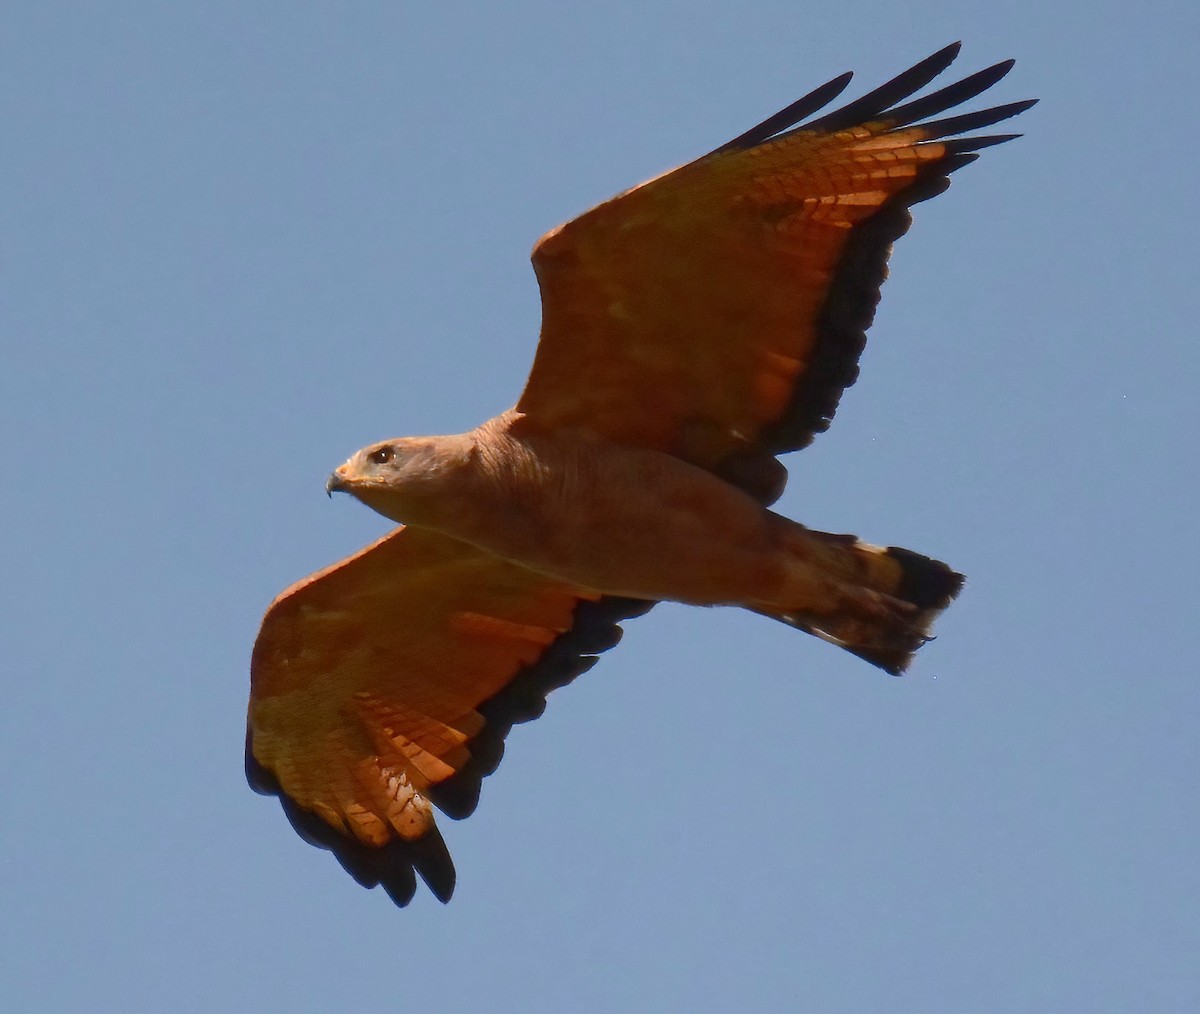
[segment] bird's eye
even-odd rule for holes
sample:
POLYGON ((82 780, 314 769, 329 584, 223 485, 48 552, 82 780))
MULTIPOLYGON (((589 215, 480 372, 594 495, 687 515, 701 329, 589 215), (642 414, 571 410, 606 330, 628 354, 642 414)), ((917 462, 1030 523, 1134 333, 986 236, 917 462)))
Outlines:
POLYGON ((374 463, 380 465, 389 463, 394 460, 395 454, 394 448, 389 446, 376 449, 369 454, 369 460, 374 463))

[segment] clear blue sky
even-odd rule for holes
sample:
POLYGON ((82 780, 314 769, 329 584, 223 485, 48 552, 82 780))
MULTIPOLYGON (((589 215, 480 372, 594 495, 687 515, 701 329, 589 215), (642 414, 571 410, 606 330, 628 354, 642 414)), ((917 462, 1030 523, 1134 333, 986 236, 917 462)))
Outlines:
POLYGON ((6 493, 0 537, 0 988, 11 1011, 447 1011, 1179 1012, 1200 1010, 1200 895, 1197 436, 1197 7, 1191 3, 931 2, 370 3, 40 3, 9 4, 0 57, 4 118, 0 418, 6 493), (423 893, 402 912, 293 835, 275 801, 252 795, 241 774, 248 655, 263 609, 280 588, 381 534, 387 523, 351 501, 324 498, 324 475, 359 445, 391 435, 466 429, 514 401, 534 351, 539 306, 527 254, 538 234, 619 190, 709 149, 846 68, 867 88, 959 37, 964 73, 1013 55, 1019 63, 995 99, 1043 98, 1019 123, 1024 139, 984 154, 901 240, 862 370, 831 431, 789 462, 794 480, 780 508, 810 525, 931 552, 967 572, 970 584, 907 679, 893 680, 835 649, 756 616, 666 607, 628 626, 625 643, 514 735, 474 817, 444 826, 460 875, 448 908, 423 893))

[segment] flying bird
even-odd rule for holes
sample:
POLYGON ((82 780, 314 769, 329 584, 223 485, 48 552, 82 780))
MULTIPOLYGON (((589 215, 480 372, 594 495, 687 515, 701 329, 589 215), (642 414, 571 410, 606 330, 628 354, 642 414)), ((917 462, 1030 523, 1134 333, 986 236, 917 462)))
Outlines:
POLYGON ((787 480, 779 455, 805 447, 828 426, 844 389, 854 382, 893 242, 909 228, 909 206, 939 194, 979 150, 1019 135, 960 136, 1021 113, 1032 99, 935 119, 998 82, 1013 65, 1009 60, 914 99, 957 56, 955 43, 846 106, 821 112, 851 81, 843 74, 701 158, 625 192, 541 237, 532 254, 544 313, 529 381, 514 408, 462 435, 388 439, 360 450, 330 475, 326 491, 342 491, 402 525, 375 543, 284 591, 267 610, 252 656, 245 769, 252 788, 277 797, 301 837, 331 852, 354 879, 406 905, 420 877, 443 902, 455 888, 455 868, 434 819, 434 808, 460 819, 475 809, 483 778, 497 768, 510 727, 542 715, 548 693, 584 672, 620 638, 619 622, 644 613, 657 601, 741 606, 826 640, 893 674, 902 673, 962 584, 963 576, 928 556, 809 529, 770 510, 787 480))

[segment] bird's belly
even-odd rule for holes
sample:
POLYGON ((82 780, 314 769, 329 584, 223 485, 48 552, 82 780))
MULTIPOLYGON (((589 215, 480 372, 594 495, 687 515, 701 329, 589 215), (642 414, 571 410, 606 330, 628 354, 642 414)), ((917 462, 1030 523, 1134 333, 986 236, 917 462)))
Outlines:
POLYGON ((466 540, 529 568, 603 593, 702 604, 736 603, 757 597, 781 580, 781 553, 775 516, 743 492, 707 472, 665 454, 647 450, 594 444, 541 446, 525 442, 538 464, 498 487, 492 505, 475 504, 489 520, 466 540))

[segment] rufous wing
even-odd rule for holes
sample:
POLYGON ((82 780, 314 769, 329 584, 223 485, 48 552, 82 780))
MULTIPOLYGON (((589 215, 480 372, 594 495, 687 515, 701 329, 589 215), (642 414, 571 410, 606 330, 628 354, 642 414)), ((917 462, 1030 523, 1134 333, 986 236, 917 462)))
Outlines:
MULTIPOLYGON (((943 191, 950 173, 974 159, 976 150, 1016 135, 944 139, 1011 117, 1032 103, 1019 102, 931 122, 927 119, 979 94, 1008 73, 1010 60, 921 98, 901 104, 948 66, 959 50, 954 44, 842 109, 805 121, 840 92, 851 76, 843 75, 711 153, 606 202, 541 238, 532 255, 544 308, 541 337, 529 380, 517 406, 531 426, 574 431, 669 452, 753 489, 762 482, 764 458, 805 446, 828 425, 844 388, 853 383, 893 243, 909 226, 908 206, 943 191)), ((763 500, 777 495, 767 467, 763 500)))
POLYGON ((257 791, 279 795, 294 827, 307 841, 331 850, 360 884, 383 887, 402 906, 412 898, 418 872, 438 898, 447 901, 454 887, 454 866, 434 822, 433 805, 458 818, 473 811, 482 779, 497 766, 509 727, 540 715, 548 691, 573 679, 621 636, 617 620, 646 611, 651 604, 605 597, 542 576, 431 531, 402 527, 360 552, 286 590, 269 608, 253 651, 246 759, 248 780, 257 791))

